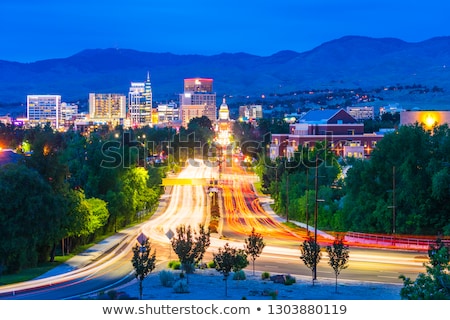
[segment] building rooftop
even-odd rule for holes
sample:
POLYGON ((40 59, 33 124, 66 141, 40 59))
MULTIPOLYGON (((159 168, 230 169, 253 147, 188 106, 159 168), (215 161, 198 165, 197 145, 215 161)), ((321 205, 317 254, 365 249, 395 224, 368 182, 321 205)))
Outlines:
POLYGON ((299 122, 304 122, 321 123, 325 123, 335 115, 342 109, 323 109, 319 110, 311 110, 309 111, 299 119, 299 122))
POLYGON ((2 149, 4 150, 0 150, 0 166, 3 166, 10 163, 18 163, 23 157, 23 156, 14 152, 13 150, 9 149, 2 149))

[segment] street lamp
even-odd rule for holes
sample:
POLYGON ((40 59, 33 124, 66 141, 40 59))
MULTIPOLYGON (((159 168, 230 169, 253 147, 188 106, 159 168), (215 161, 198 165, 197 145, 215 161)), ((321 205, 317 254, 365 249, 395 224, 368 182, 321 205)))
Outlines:
POLYGON ((289 222, 289 190, 289 172, 286 171, 286 221, 289 222))
POLYGON ((309 181, 309 169, 307 165, 306 168, 306 188, 305 186, 306 194, 306 198, 305 200, 306 204, 305 211, 306 225, 307 235, 309 238, 309 220, 308 203, 308 191, 309 185, 308 187, 309 181))
MULTIPOLYGON (((316 156, 315 177, 315 201, 314 222, 314 238, 315 248, 317 248, 317 234, 318 214, 318 203, 320 202, 324 202, 324 200, 322 199, 318 199, 318 177, 319 179, 318 172, 318 154, 316 151, 316 156)), ((317 279, 317 259, 314 259, 313 277, 313 281, 317 279)), ((318 254, 318 252, 315 253, 318 254)))

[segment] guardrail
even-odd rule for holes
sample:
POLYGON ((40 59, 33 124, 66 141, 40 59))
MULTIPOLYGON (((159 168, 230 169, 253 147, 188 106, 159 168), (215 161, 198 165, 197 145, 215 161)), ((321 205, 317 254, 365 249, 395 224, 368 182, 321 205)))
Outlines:
POLYGON ((372 234, 352 232, 345 233, 344 241, 354 244, 360 244, 366 246, 372 246, 376 247, 380 246, 384 247, 401 249, 414 250, 421 250, 425 251, 429 249, 430 245, 436 244, 436 241, 439 237, 446 246, 450 247, 450 237, 424 236, 417 236, 409 235, 405 236, 401 235, 394 235, 372 234))

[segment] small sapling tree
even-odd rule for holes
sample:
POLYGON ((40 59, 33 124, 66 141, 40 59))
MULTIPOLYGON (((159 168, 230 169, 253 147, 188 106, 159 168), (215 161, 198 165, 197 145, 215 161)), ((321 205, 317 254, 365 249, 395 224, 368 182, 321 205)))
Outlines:
POLYGON ((195 265, 199 263, 203 258, 204 254, 210 243, 210 231, 200 224, 198 233, 194 230, 192 230, 191 226, 179 225, 176 229, 176 235, 171 240, 171 244, 181 263, 181 270, 187 273, 191 273, 194 271, 195 265))
POLYGON ((257 257, 259 257, 262 252, 265 245, 262 235, 258 233, 256 233, 254 228, 253 228, 251 233, 248 238, 245 239, 245 243, 244 248, 246 254, 252 258, 253 274, 254 276, 255 274, 255 261, 257 257))
POLYGON ((300 248, 301 252, 301 254, 300 258, 304 263, 312 272, 312 280, 314 286, 315 276, 315 272, 317 268, 317 266, 321 258, 321 256, 320 245, 314 241, 313 237, 309 237, 308 239, 304 241, 300 248))
POLYGON ((348 268, 349 252, 349 247, 343 243, 343 239, 335 239, 332 246, 327 246, 326 248, 328 255, 329 259, 328 264, 333 268, 335 275, 335 292, 337 292, 337 279, 341 271, 342 270, 348 268))
POLYGON ((225 293, 226 297, 228 288, 227 289, 228 278, 232 270, 235 272, 244 268, 248 265, 247 255, 243 249, 237 249, 233 247, 230 247, 228 243, 226 243, 223 248, 219 248, 217 253, 213 253, 213 260, 215 264, 215 269, 223 275, 225 283, 225 293))
POLYGON ((151 253, 151 245, 149 241, 145 236, 140 241, 140 243, 135 245, 132 250, 133 251, 132 264, 135 270, 135 276, 139 281, 139 291, 140 299, 142 299, 143 289, 143 281, 147 275, 153 271, 156 265, 156 249, 151 253))

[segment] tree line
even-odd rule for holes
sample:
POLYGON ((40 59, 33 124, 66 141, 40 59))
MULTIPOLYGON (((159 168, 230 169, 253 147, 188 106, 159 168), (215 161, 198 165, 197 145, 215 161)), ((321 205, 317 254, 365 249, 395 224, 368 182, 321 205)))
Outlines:
POLYGON ((270 159, 267 154, 267 150, 261 150, 255 171, 260 178, 262 191, 271 195, 274 200, 273 208, 278 214, 300 222, 311 222, 316 194, 315 184, 317 179, 317 198, 323 200, 318 207, 318 227, 324 230, 417 235, 450 235, 450 213, 447 209, 450 197, 450 131, 448 125, 441 125, 429 128, 416 124, 402 126, 387 134, 380 140, 368 159, 339 159, 327 150, 328 146, 323 142, 315 149, 299 146, 299 151, 290 159, 282 158, 270 159), (318 170, 314 161, 316 152, 328 155, 324 158, 321 154, 318 170), (344 176, 343 168, 350 168, 344 176))
MULTIPOLYGON (((0 133, 2 138, 14 144, 18 151, 24 154, 21 161, 0 167, 0 189, 2 193, 0 200, 0 265, 3 272, 12 273, 48 260, 53 261, 57 254, 63 255, 69 253, 80 245, 94 241, 97 237, 113 232, 117 229, 138 221, 144 216, 152 213, 157 206, 161 191, 161 183, 167 167, 142 166, 142 161, 146 156, 137 138, 138 131, 123 131, 120 127, 113 131, 106 127, 99 127, 88 135, 72 130, 61 132, 53 130, 48 126, 25 129, 1 126, 0 133), (112 151, 123 156, 118 163, 111 163, 112 151)), ((155 134, 155 129, 146 128, 147 135, 155 134)))

